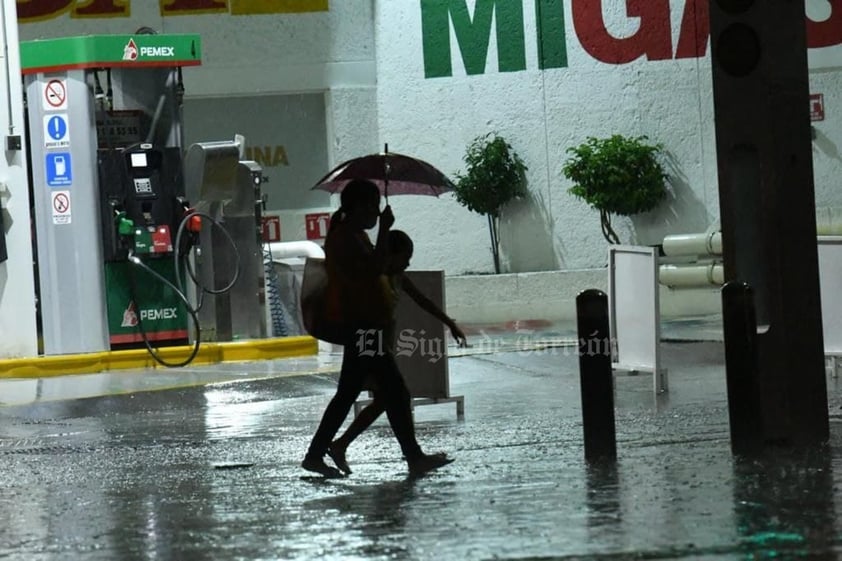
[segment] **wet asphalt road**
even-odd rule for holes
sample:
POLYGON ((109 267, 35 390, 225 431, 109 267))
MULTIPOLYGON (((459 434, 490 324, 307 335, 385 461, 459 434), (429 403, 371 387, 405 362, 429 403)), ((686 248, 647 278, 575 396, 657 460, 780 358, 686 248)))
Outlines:
POLYGON ((453 404, 418 407, 416 413, 418 438, 427 451, 448 451, 458 461, 422 479, 410 480, 387 424, 382 419, 348 451, 354 474, 342 480, 307 479, 298 464, 336 382, 329 373, 0 408, 0 559, 23 560, 431 559, 696 559, 835 558, 842 553, 842 525, 838 503, 842 497, 842 426, 838 423, 842 402, 837 381, 830 379, 832 447, 803 458, 779 453, 751 462, 734 461, 729 448, 722 347, 720 343, 672 343, 663 345, 665 366, 670 370, 670 394, 654 397, 648 376, 617 378, 618 461, 616 466, 588 467, 583 460, 577 360, 570 349, 476 355, 450 359, 451 393, 465 396, 466 419, 457 422, 453 404), (254 464, 249 468, 219 469, 238 463, 254 464))

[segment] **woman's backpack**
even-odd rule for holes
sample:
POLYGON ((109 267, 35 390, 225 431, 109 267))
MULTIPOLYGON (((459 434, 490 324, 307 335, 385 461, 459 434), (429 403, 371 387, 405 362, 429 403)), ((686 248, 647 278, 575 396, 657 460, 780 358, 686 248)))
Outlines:
POLYGON ((302 322, 307 333, 316 338, 327 342, 342 345, 346 344, 347 330, 343 323, 329 318, 327 307, 328 276, 323 258, 308 257, 305 262, 301 291, 301 300, 302 322))

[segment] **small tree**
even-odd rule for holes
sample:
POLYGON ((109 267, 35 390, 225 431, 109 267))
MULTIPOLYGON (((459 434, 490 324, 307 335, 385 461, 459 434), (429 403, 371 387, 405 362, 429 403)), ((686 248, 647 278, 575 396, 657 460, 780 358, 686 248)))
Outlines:
POLYGON ((466 174, 456 173, 455 193, 458 202, 475 212, 487 215, 491 239, 495 271, 500 274, 499 241, 499 218, 502 208, 512 200, 523 196, 527 193, 525 172, 527 168, 509 144, 501 137, 494 132, 473 139, 467 148, 464 158, 467 167, 466 174))
POLYGON ((621 242, 611 225, 611 214, 626 216, 651 210, 666 197, 666 174, 657 157, 663 148, 661 144, 649 145, 646 136, 631 138, 615 135, 605 139, 588 137, 585 143, 567 150, 572 155, 562 166, 563 175, 575 183, 568 191, 599 211, 603 235, 609 243, 616 244, 621 242))

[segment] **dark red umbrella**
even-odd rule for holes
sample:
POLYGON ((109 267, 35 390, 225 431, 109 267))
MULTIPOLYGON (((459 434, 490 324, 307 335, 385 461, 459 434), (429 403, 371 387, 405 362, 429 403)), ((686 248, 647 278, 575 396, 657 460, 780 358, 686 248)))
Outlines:
POLYGON ((453 183, 439 170, 427 162, 409 156, 388 152, 388 144, 384 152, 355 158, 337 166, 320 180, 316 184, 312 189, 324 190, 333 193, 339 193, 351 181, 357 179, 367 179, 379 186, 382 196, 410 194, 436 196, 454 189, 453 183))

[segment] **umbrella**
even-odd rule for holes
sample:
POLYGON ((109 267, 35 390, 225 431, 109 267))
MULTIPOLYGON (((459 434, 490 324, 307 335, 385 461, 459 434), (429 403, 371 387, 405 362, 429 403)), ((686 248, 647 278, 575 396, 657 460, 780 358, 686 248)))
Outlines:
POLYGON ((339 165, 318 181, 312 189, 324 190, 333 193, 339 193, 351 180, 358 179, 370 180, 378 186, 383 196, 407 194, 430 195, 437 196, 442 193, 452 191, 454 187, 453 183, 439 170, 427 162, 408 156, 389 152, 387 144, 383 153, 373 154, 352 159, 339 165))

